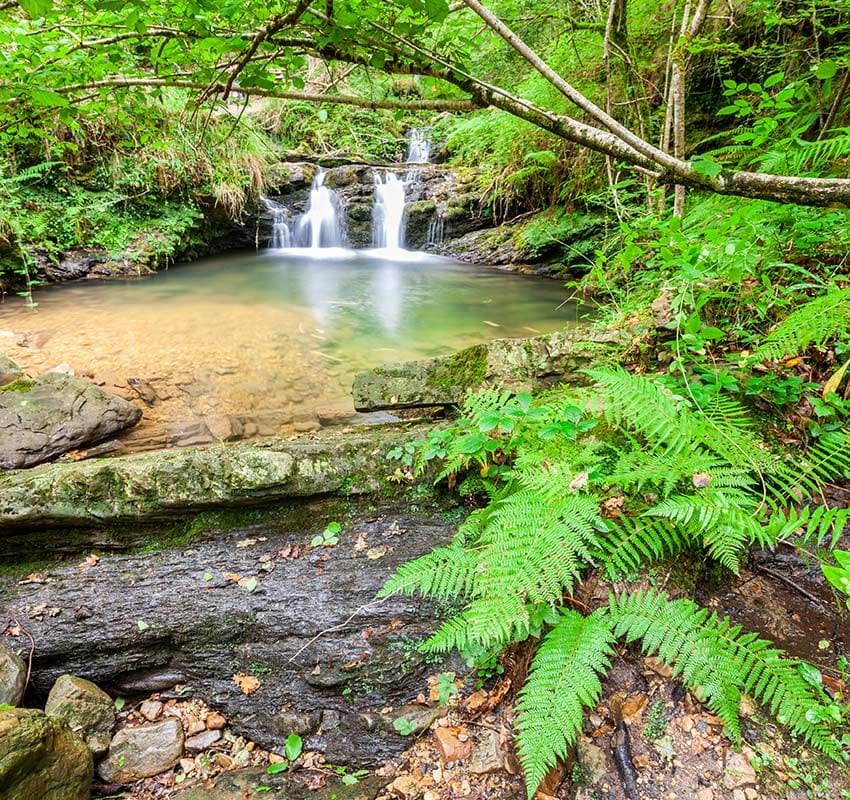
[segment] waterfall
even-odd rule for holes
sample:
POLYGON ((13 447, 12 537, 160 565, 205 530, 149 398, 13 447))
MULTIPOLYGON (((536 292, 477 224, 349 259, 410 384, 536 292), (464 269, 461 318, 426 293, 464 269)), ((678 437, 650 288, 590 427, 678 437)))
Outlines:
POLYGON ((290 213, 288 208, 266 197, 261 197, 263 203, 272 216, 272 234, 268 245, 273 249, 280 249, 292 247, 292 237, 290 227, 290 213))
POLYGON ((300 219, 298 225, 299 240, 314 250, 329 247, 343 247, 345 242, 344 217, 341 201, 334 191, 324 185, 325 175, 324 170, 318 170, 313 180, 307 209, 300 219))
POLYGON ((396 251, 404 249, 404 225, 405 185, 394 173, 388 172, 382 175, 375 173, 375 203, 373 211, 373 243, 375 247, 396 251))
POLYGON ((429 128, 413 128, 407 133, 408 143, 408 151, 406 159, 407 163, 416 164, 430 163, 431 144, 429 128))

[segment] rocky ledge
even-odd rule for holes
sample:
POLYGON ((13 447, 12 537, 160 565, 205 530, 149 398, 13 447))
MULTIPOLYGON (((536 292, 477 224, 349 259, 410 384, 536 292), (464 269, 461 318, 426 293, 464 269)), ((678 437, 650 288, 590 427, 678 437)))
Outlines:
POLYGON ((332 494, 355 495, 385 490, 398 465, 386 459, 387 451, 422 434, 408 425, 374 427, 346 433, 324 433, 289 440, 276 438, 255 442, 158 451, 115 458, 45 465, 29 471, 0 474, 0 535, 14 528, 54 525, 98 526, 144 520, 172 519, 177 515, 220 507, 268 503, 276 500, 332 494))
POLYGON ((582 370, 598 363, 613 360, 623 352, 627 341, 617 332, 596 332, 582 327, 527 339, 502 339, 464 349, 454 355, 382 366, 356 375, 353 387, 355 409, 359 411, 424 407, 459 404, 470 390, 487 386, 492 386, 516 392, 545 388, 558 383, 578 384, 587 381, 582 370))

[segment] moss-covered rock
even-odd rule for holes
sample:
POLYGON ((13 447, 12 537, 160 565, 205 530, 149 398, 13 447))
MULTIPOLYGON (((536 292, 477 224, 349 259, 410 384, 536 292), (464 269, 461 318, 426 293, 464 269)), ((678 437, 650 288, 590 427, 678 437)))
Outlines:
POLYGON ((586 380, 581 371, 598 362, 615 360, 625 347, 623 339, 619 333, 597 332, 580 328, 527 339, 503 339, 465 349, 451 356, 388 365, 356 375, 353 387, 354 403, 358 411, 460 404, 468 391, 484 386, 494 386, 514 391, 525 391, 547 387, 559 382, 581 383, 586 380))
POLYGON ((68 727, 62 720, 49 718, 43 711, 29 709, 0 710, 0 795, 6 800, 89 800, 93 770, 92 754, 83 742, 68 727))
POLYGON ((0 351, 0 387, 7 385, 19 379, 22 375, 22 371, 13 360, 0 351))
POLYGON ((60 718, 66 721, 73 731, 84 740, 95 756, 101 755, 108 750, 115 721, 115 707, 110 696, 92 682, 82 678, 66 674, 57 679, 48 696, 45 709, 48 716, 60 718))
POLYGON ((332 494, 355 495, 381 491, 398 464, 385 459, 387 451, 420 435, 406 426, 381 426, 344 434, 322 434, 293 440, 280 439, 151 452, 116 458, 47 465, 29 471, 0 474, 0 531, 23 526, 60 525, 93 525, 149 519, 160 519, 210 508, 262 503, 282 498, 332 494))

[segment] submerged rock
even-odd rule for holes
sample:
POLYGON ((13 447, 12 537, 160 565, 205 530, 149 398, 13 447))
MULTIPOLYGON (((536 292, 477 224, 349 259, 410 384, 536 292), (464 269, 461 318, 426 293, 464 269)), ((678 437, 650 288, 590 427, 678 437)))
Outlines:
POLYGON ((581 328, 525 339, 502 339, 464 349, 453 355, 389 365, 357 374, 354 381, 353 390, 355 409, 363 411, 459 404, 470 390, 486 386, 493 386, 513 391, 528 391, 547 387, 559 382, 578 384, 587 381, 581 371, 597 363, 615 358, 623 348, 623 340, 620 334, 613 332, 596 332, 581 328))
POLYGON ((151 777, 170 769, 176 765, 183 753, 184 743, 184 733, 180 721, 174 717, 161 722, 135 727, 127 727, 120 730, 111 741, 107 757, 99 764, 97 773, 106 784, 126 784, 142 778, 151 777))
POLYGON ((0 388, 0 468, 10 469, 34 466, 82 445, 100 441, 136 423, 141 417, 141 411, 128 401, 107 393, 92 383, 66 374, 53 372, 34 379, 20 378, 0 388))
POLYGON ((26 687, 27 671, 27 665, 19 655, 4 643, 0 641, 0 705, 18 706, 22 701, 26 687))
POLYGON ((115 708, 111 697, 89 680, 65 674, 59 677, 51 689, 46 702, 45 711, 49 716, 61 718, 67 722, 72 730, 84 740, 95 756, 101 755, 108 750, 115 721, 115 708))
POLYGON ((68 727, 62 720, 50 718, 42 711, 29 709, 0 710, 0 796, 6 800, 89 800, 93 773, 92 754, 86 746, 68 727))

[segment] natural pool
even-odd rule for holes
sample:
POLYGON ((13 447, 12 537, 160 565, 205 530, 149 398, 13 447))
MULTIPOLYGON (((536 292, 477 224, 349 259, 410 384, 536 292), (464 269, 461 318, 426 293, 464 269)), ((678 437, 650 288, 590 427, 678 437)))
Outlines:
POLYGON ((138 280, 86 282, 49 287, 36 293, 37 308, 30 309, 17 297, 0 304, 0 347, 32 375, 60 366, 137 402, 144 410, 143 422, 120 438, 125 448, 131 450, 303 431, 350 418, 354 412, 348 392, 356 371, 388 362, 434 356, 489 339, 546 333, 576 323, 580 311, 560 282, 456 263, 419 253, 329 250, 316 253, 293 251, 244 252, 206 259, 138 280))

